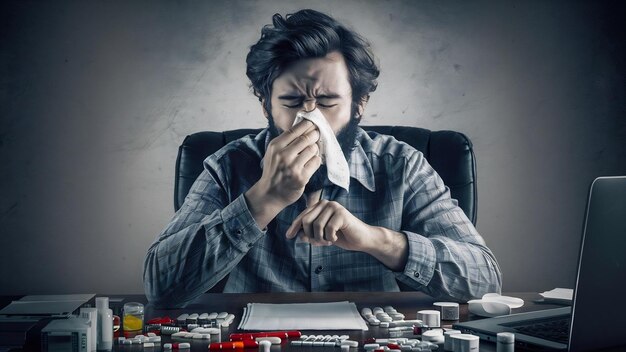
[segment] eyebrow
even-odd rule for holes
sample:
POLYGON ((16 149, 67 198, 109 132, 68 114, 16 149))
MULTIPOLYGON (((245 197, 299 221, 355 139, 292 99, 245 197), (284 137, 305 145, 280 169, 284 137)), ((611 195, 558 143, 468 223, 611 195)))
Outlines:
MULTIPOLYGON (((278 97, 278 99, 285 100, 290 100, 301 99, 305 97, 302 95, 294 95, 288 94, 286 95, 282 95, 278 97)), ((340 98, 342 97, 338 94, 334 93, 328 93, 330 94, 325 94, 317 96, 316 98, 319 99, 335 99, 340 98)))

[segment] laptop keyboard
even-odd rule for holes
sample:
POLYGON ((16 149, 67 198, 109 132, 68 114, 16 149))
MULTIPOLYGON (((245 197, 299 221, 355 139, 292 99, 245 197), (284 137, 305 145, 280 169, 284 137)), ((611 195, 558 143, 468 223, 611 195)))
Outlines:
POLYGON ((513 328, 519 332, 531 336, 541 338, 565 344, 567 344, 569 337, 569 332, 571 317, 563 317, 559 318, 555 318, 547 320, 543 320, 528 322, 521 322, 517 324, 506 325, 513 328))

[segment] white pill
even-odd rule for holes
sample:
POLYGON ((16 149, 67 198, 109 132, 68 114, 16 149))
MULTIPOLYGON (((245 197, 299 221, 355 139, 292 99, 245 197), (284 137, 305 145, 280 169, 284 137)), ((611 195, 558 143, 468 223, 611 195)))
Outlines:
POLYGON ((378 325, 380 324, 380 320, 379 320, 375 318, 371 318, 367 320, 370 325, 378 325))
POLYGON ((163 349, 172 349, 172 344, 170 343, 166 343, 163 345, 163 349))
POLYGON ((395 321, 389 322, 389 326, 391 327, 408 326, 415 326, 413 325, 421 326, 423 325, 423 321, 421 320, 403 320, 399 321, 395 321))
POLYGON ((329 341, 325 341, 323 344, 324 347, 332 347, 336 346, 336 342, 333 340, 329 341))
POLYGON ((128 345, 133 343, 134 342, 130 339, 124 339, 126 340, 122 340, 122 344, 128 345))
POLYGON ((153 343, 157 342, 161 342, 161 337, 159 336, 149 337, 149 342, 153 342, 153 343))
POLYGON ((372 351, 379 348, 381 344, 375 343, 372 344, 366 344, 362 347, 367 351, 372 351))
POLYGON ((177 337, 183 337, 188 333, 186 332, 177 332, 173 334, 170 336, 174 338, 177 337))
POLYGON ((151 348, 155 346, 155 344, 151 342, 147 342, 143 344, 143 347, 146 348, 151 348))
POLYGON ((381 338, 379 339, 375 339, 375 343, 380 344, 386 344, 390 343, 389 340, 390 339, 385 339, 381 338))
POLYGON ((209 314, 207 313, 203 313, 198 316, 199 321, 200 320, 208 320, 209 318, 209 314))
POLYGON ((281 338, 277 337, 257 337, 255 340, 258 342, 264 341, 268 341, 271 343, 269 344, 277 345, 281 344, 282 341, 281 338))
POLYGON ((341 352, 348 352, 350 348, 351 347, 347 345, 343 345, 342 347, 341 345, 341 352))
POLYGON ((405 315, 400 313, 390 313, 389 316, 395 321, 403 320, 405 319, 405 315))
POLYGON ((422 341, 431 342, 437 344, 443 344, 445 340, 444 339, 443 331, 439 329, 434 329, 436 330, 431 330, 423 332, 422 335, 422 341))
POLYGON ((383 306, 383 310, 386 312, 387 312, 391 311, 396 309, 392 306, 385 306, 384 308, 383 306))
POLYGON ((216 318, 219 319, 225 319, 228 315, 230 313, 224 312, 220 312, 217 316, 216 318))
POLYGON ((272 344, 270 341, 266 340, 262 340, 260 341, 259 342, 259 352, 269 352, 272 344))
POLYGON ((122 343, 122 341, 123 341, 127 338, 123 337, 118 337, 118 343, 122 343))
POLYGON ((191 344, 189 343, 179 343, 178 347, 180 348, 178 349, 187 349, 191 347, 191 344))
POLYGON ((412 350, 412 346, 410 345, 401 345, 400 348, 401 346, 401 351, 410 351, 412 350))
POLYGON ((373 314, 372 310, 371 309, 366 307, 361 310, 361 314, 364 315, 369 315, 373 314))
POLYGON ((344 340, 348 340, 349 339, 349 335, 340 335, 338 339, 342 341, 344 340))
POLYGON ((341 346, 345 346, 346 345, 350 347, 351 348, 357 348, 359 344, 357 341, 349 340, 344 340, 341 342, 341 346))
POLYGON ((374 307, 372 310, 373 314, 375 314, 379 313, 384 312, 383 308, 379 307, 374 307))
POLYGON ((213 312, 209 314, 207 318, 208 320, 212 320, 217 318, 218 317, 218 313, 214 312, 213 312))
POLYGON ((379 318, 378 319, 382 322, 389 322, 393 321, 393 318, 392 318, 388 316, 383 316, 379 318))
POLYGON ((389 328, 389 326, 390 322, 380 322, 379 326, 382 328, 389 328))
POLYGON ((418 320, 422 320, 427 326, 432 327, 440 327, 440 311, 436 310, 421 310, 417 312, 417 318, 418 320))

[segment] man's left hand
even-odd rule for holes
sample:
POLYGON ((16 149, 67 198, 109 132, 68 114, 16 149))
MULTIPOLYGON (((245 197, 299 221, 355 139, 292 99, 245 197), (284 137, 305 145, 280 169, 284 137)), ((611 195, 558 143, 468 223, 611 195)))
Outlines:
POLYGON ((298 236, 303 240, 317 246, 324 246, 335 245, 348 250, 365 251, 367 245, 372 243, 368 239, 372 232, 370 226, 357 218, 339 203, 333 201, 321 200, 304 210, 293 222, 285 234, 288 240, 298 236))

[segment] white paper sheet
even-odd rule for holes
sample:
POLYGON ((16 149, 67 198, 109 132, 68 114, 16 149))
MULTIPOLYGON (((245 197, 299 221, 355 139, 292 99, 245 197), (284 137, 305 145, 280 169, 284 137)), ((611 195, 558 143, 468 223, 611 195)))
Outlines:
POLYGON ((573 296, 573 289, 561 288, 556 288, 552 290, 546 291, 539 294, 544 297, 544 302, 550 302, 568 304, 572 304, 573 296))
POLYGON ((317 303, 272 304, 256 303, 248 303, 238 329, 244 330, 362 330, 368 330, 367 325, 360 315, 354 303, 346 301, 341 302, 317 303))

